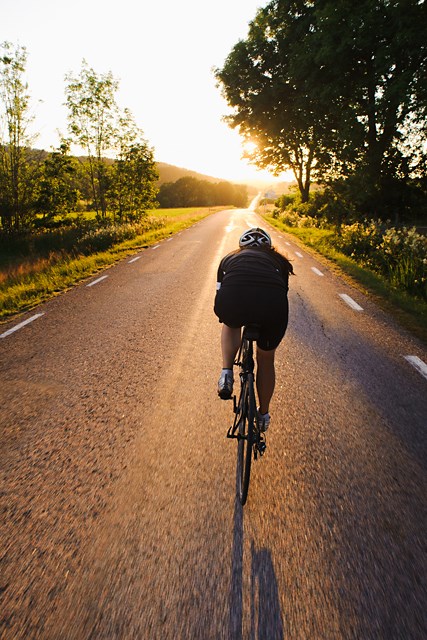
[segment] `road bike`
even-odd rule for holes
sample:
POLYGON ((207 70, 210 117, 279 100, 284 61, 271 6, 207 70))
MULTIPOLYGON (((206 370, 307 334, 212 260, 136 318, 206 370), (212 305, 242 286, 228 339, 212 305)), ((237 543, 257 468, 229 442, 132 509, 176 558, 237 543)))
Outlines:
POLYGON ((243 328, 241 344, 234 365, 240 367, 240 392, 238 401, 233 397, 234 422, 227 432, 227 438, 235 438, 238 442, 237 469, 237 493, 242 506, 246 503, 248 493, 252 456, 256 459, 264 454, 266 447, 265 435, 258 430, 257 415, 257 407, 255 387, 253 345, 259 336, 259 327, 255 325, 248 325, 243 328))

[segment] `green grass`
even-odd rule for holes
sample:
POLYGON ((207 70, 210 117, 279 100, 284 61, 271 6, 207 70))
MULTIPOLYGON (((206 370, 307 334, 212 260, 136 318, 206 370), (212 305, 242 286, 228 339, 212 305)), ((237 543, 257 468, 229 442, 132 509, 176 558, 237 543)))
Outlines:
POLYGON ((413 333, 427 345, 427 303, 420 299, 416 298, 394 288, 385 278, 358 264, 351 258, 341 253, 330 243, 335 231, 308 227, 298 228, 285 225, 270 215, 262 216, 273 226, 289 234, 293 235, 296 241, 314 254, 336 272, 347 279, 364 293, 373 297, 378 305, 392 315, 400 324, 413 333))
POLYGON ((210 208, 160 209, 149 212, 161 225, 142 234, 114 245, 103 251, 99 251, 90 255, 74 255, 63 250, 59 252, 50 252, 48 256, 32 254, 23 257, 18 255, 8 257, 8 264, 0 266, 0 322, 4 322, 12 316, 28 310, 64 291, 124 258, 150 246, 188 227, 223 207, 210 208))

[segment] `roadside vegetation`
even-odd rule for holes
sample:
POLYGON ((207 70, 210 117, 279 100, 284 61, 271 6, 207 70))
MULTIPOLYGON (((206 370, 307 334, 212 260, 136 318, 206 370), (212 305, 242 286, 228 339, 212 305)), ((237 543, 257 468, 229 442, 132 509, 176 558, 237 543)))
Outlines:
POLYGON ((112 222, 101 227, 89 216, 87 220, 83 215, 78 216, 68 227, 30 234, 23 234, 13 240, 0 238, 0 321, 31 308, 126 257, 146 248, 167 237, 193 224, 221 208, 211 208, 159 209, 151 211, 142 221, 119 225, 112 222))
POLYGON ((260 211, 271 224, 284 231, 293 235, 305 246, 313 249, 338 266, 343 273, 348 275, 365 290, 376 296, 380 305, 395 313, 404 324, 427 342, 427 234, 413 226, 394 227, 391 222, 374 219, 337 224, 333 214, 334 207, 328 208, 328 195, 319 190, 309 197, 308 203, 302 203, 299 194, 285 195, 276 200, 274 206, 261 203, 260 211))

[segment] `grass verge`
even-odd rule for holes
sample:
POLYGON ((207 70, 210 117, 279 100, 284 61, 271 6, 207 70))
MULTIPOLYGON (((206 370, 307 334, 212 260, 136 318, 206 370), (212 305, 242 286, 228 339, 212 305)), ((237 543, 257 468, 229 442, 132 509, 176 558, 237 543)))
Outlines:
POLYGON ((423 343, 427 345, 427 303, 404 292, 394 289, 385 278, 358 264, 349 257, 341 253, 332 245, 331 241, 334 231, 307 227, 299 228, 286 226, 278 220, 267 214, 262 217, 273 226, 293 236, 300 245, 316 254, 317 258, 327 263, 335 272, 344 277, 360 290, 374 298, 376 303, 391 315, 403 326, 419 338, 423 343))
POLYGON ((73 255, 63 251, 57 254, 53 251, 48 260, 37 255, 25 256, 25 268, 23 269, 16 265, 13 270, 8 272, 0 270, 0 323, 7 321, 10 317, 24 312, 70 288, 79 282, 114 264, 124 258, 150 246, 190 226, 196 222, 221 209, 221 207, 214 208, 199 208, 156 210, 149 214, 154 217, 161 218, 162 222, 161 226, 137 236, 90 255, 73 255))

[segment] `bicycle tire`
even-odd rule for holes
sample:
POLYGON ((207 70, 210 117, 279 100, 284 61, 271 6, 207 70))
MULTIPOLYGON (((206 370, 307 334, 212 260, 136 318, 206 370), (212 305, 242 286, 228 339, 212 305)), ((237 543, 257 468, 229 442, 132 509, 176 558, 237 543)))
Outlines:
POLYGON ((240 408, 239 433, 240 437, 238 443, 238 493, 240 502, 243 506, 246 502, 248 493, 253 449, 254 427, 254 423, 256 410, 254 392, 254 379, 253 374, 249 373, 246 380, 243 384, 240 399, 240 408))

